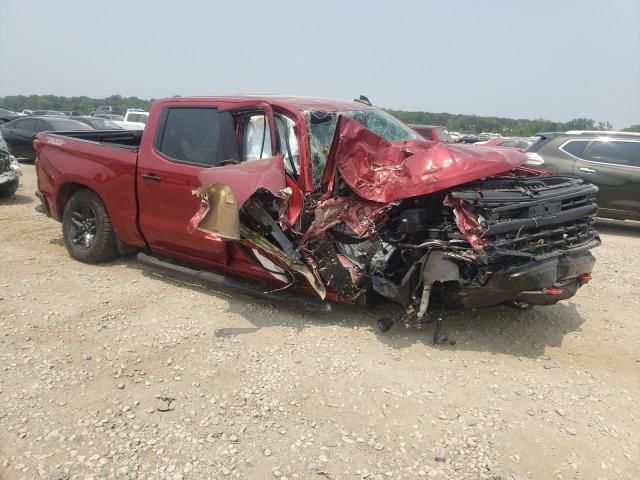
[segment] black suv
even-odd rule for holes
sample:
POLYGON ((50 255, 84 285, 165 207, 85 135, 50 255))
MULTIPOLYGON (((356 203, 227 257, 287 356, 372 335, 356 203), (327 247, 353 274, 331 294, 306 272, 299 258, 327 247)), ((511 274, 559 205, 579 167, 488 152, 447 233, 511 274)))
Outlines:
POLYGON ((540 134, 540 139, 525 151, 528 158, 528 165, 560 175, 570 175, 581 178, 598 186, 597 201, 599 207, 598 216, 606 218, 640 220, 640 134, 627 132, 591 131, 570 131, 565 133, 554 132, 540 134))

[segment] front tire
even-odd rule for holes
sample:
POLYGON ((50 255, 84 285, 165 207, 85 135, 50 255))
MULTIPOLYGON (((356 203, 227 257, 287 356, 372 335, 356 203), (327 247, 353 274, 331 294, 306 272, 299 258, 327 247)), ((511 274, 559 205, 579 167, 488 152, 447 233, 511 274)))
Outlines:
POLYGON ((15 194, 19 186, 19 181, 16 177, 16 179, 0 184, 0 198, 7 198, 15 194))
POLYGON ((103 202, 97 194, 92 191, 83 189, 78 191, 72 195, 64 209, 62 224, 64 244, 71 257, 81 262, 93 264, 112 260, 117 257, 116 235, 113 229, 111 221, 103 202))

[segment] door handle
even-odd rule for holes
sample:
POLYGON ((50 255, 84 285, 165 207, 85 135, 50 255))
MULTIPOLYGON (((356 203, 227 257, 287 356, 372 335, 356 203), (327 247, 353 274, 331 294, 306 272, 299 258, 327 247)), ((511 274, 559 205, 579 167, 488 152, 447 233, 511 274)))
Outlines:
POLYGON ((162 181, 162 178, 153 173, 148 173, 150 174, 146 174, 142 175, 142 178, 147 181, 150 181, 158 183, 162 181))
POLYGON ((597 170, 587 167, 581 167, 578 169, 582 172, 590 174, 595 173, 597 173, 597 170))

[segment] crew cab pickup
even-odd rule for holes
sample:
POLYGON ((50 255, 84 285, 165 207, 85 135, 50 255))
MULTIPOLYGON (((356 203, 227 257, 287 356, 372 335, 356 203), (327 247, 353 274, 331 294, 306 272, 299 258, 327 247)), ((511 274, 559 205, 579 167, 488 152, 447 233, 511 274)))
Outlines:
POLYGON ((480 307, 505 304, 520 308, 552 304, 569 297, 590 280, 595 259, 589 250, 600 243, 593 224, 597 208, 593 199, 597 189, 579 179, 548 175, 523 165, 527 158, 520 152, 425 141, 405 124, 365 102, 277 96, 170 98, 154 102, 145 131, 40 133, 35 141, 38 195, 50 216, 62 222, 63 241, 72 258, 90 263, 112 260, 123 250, 138 249, 138 259, 149 267, 232 288, 260 297, 275 299, 309 309, 327 310, 332 302, 368 304, 380 298, 403 306, 396 318, 379 320, 379 327, 386 331, 394 321, 414 323, 427 321, 434 306, 480 307))

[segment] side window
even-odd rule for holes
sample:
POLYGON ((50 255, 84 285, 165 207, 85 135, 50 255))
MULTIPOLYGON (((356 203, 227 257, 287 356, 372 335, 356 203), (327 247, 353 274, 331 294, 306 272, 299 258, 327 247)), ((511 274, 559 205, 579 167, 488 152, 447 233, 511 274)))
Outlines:
POLYGON ((19 122, 19 123, 16 127, 16 129, 28 132, 33 132, 35 128, 36 119, 26 119, 19 122))
POLYGON ((579 158, 584 158, 584 153, 585 149, 589 142, 590 141, 584 140, 573 140, 575 141, 570 141, 560 147, 560 150, 564 151, 564 152, 579 158))
POLYGON ((640 167, 640 142, 622 141, 594 141, 589 151, 589 160, 596 162, 614 164, 626 166, 633 166, 640 167))
POLYGON ((33 131, 36 133, 42 132, 44 131, 51 130, 51 127, 44 121, 40 119, 37 119, 33 131))
POLYGON ((516 146, 516 142, 511 140, 506 140, 508 141, 499 142, 497 145, 497 146, 506 147, 514 147, 516 146))
POLYGON ((265 114, 255 114, 250 116, 245 117, 242 130, 242 160, 247 161, 268 158, 273 156, 271 145, 271 136, 268 120, 265 114))
POLYGON ((239 157, 235 140, 235 135, 233 119, 229 112, 219 112, 214 108, 170 108, 166 111, 163 131, 161 137, 156 139, 155 146, 158 151, 171 159, 179 162, 210 166, 214 166, 226 161, 238 161, 239 157))

